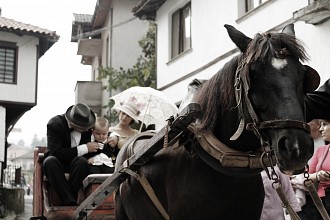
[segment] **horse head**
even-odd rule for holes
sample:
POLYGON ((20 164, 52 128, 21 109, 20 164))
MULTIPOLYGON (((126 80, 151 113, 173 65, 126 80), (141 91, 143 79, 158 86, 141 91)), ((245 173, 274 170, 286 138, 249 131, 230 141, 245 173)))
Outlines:
POLYGON ((313 153, 313 141, 309 133, 309 126, 305 123, 304 100, 304 94, 313 91, 318 87, 320 80, 319 76, 314 69, 299 62, 307 59, 304 49, 295 36, 294 27, 292 23, 283 29, 281 33, 259 33, 252 39, 246 36, 241 32, 229 25, 224 25, 230 37, 242 53, 235 75, 236 104, 239 114, 242 119, 248 118, 249 123, 246 123, 248 128, 253 131, 260 141, 263 147, 269 146, 274 153, 278 165, 282 172, 289 174, 294 174, 303 172, 305 166, 313 153))
MULTIPOLYGON (((305 166, 313 153, 313 141, 310 135, 309 128, 305 121, 304 94, 314 90, 318 87, 320 80, 318 73, 312 68, 300 62, 308 59, 303 47, 295 36, 293 24, 285 27, 281 33, 266 32, 257 34, 251 39, 230 25, 225 25, 229 36, 239 49, 241 53, 226 63, 220 71, 203 84, 196 96, 196 101, 200 104, 202 114, 199 121, 199 129, 211 131, 224 144, 235 150, 243 152, 255 152, 261 149, 265 152, 266 159, 271 163, 274 156, 281 171, 288 174, 294 174, 303 172, 305 166)), ((232 169, 223 169, 222 165, 202 152, 204 161, 219 171, 228 174, 232 173, 232 169)), ((249 176, 252 172, 244 172, 249 176)))

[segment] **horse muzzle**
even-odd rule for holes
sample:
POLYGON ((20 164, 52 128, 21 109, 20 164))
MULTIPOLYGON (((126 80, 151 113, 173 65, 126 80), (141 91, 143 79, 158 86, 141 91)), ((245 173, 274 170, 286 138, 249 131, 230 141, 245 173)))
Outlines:
POLYGON ((303 172, 308 161, 312 157, 314 149, 313 140, 310 135, 306 131, 297 129, 284 129, 275 136, 279 137, 272 140, 278 140, 273 143, 273 148, 278 165, 281 171, 289 175, 298 174, 303 172))

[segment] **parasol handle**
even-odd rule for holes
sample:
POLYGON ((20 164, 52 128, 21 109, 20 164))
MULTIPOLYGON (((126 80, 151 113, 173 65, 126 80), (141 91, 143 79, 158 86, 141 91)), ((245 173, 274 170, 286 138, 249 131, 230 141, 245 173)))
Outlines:
MULTIPOLYGON (((143 122, 145 119, 146 113, 143 118, 140 126, 139 132, 140 134, 142 129, 143 123, 143 122)), ((147 113, 148 108, 149 110, 150 99, 151 101, 151 96, 150 94, 149 98, 146 109, 145 113, 146 112, 147 113)))

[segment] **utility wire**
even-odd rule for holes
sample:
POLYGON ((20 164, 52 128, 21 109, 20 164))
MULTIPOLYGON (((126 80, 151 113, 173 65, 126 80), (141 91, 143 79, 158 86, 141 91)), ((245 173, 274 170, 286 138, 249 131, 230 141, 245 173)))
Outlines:
POLYGON ((110 27, 106 27, 99 29, 88 32, 87 32, 80 34, 77 35, 73 37, 72 38, 76 40, 78 39, 85 38, 89 37, 94 36, 101 33, 102 32, 108 30, 112 30, 114 28, 122 26, 125 24, 130 22, 136 19, 137 19, 137 17, 133 17, 127 20, 111 26, 110 27))

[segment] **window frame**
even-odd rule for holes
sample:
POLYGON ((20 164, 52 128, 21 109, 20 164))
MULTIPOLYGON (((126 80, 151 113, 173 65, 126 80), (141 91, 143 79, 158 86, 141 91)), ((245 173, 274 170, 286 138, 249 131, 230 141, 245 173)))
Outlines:
POLYGON ((13 69, 11 72, 7 70, 6 72, 6 63, 11 61, 7 61, 8 56, 5 54, 4 59, 4 63, 3 76, 0 76, 0 83, 5 84, 17 84, 17 72, 18 54, 18 47, 16 43, 1 41, 0 42, 0 49, 2 49, 6 50, 5 52, 8 50, 13 52, 13 58, 12 60, 13 64, 12 65, 13 69), (6 75, 10 75, 12 76, 12 80, 10 82, 6 81, 6 75), (6 73, 8 72, 12 74, 10 74, 6 73))
POLYGON ((245 13, 247 13, 254 10, 260 6, 264 4, 270 0, 257 0, 258 1, 257 5, 254 5, 254 4, 256 0, 249 0, 245 0, 245 13))
POLYGON ((188 51, 192 48, 191 26, 191 2, 189 2, 177 10, 173 13, 172 12, 171 19, 171 49, 170 54, 171 52, 171 59, 173 59, 188 51), (189 34, 188 36, 186 30, 185 19, 189 17, 190 18, 189 23, 189 34), (189 16, 184 17, 184 14, 188 8, 188 14, 189 16), (188 38, 186 37, 189 36, 188 38))
POLYGON ((249 9, 248 2, 254 1, 252 0, 237 0, 238 4, 238 17, 236 21, 238 23, 246 19, 252 15, 259 10, 260 10, 264 7, 270 3, 274 1, 275 0, 263 0, 259 1, 258 5, 250 9, 249 9))

